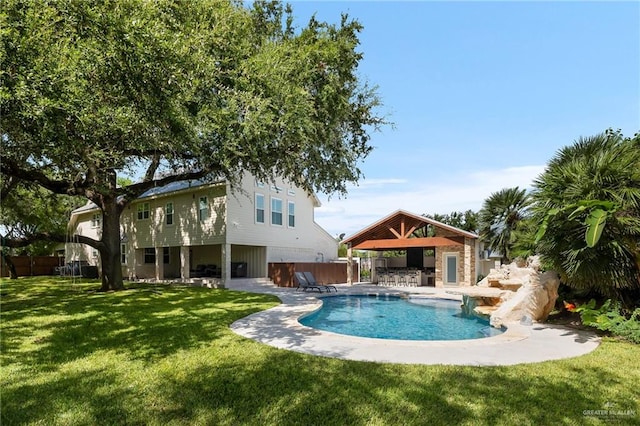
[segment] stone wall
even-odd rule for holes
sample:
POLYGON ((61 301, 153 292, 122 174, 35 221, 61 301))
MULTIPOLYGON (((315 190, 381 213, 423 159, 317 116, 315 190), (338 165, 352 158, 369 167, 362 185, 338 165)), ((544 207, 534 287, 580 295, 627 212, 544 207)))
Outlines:
MULTIPOLYGON (((463 286, 467 286, 474 285, 476 280, 476 252, 475 248, 476 240, 471 238, 464 238, 464 246, 445 246, 437 247, 435 251, 435 264, 436 268, 435 281, 435 287, 444 287, 444 253, 458 253, 458 258, 457 268, 458 276, 458 285, 463 286)), ((435 227, 435 236, 442 237, 453 237, 460 238, 460 235, 454 232, 435 227)))

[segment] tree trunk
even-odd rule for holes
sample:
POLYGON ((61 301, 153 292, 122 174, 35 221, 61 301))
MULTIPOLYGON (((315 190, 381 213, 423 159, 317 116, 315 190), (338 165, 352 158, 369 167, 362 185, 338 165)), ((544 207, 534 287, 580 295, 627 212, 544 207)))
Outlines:
POLYGON ((15 266, 12 261, 11 256, 3 251, 2 256, 6 266, 8 267, 10 275, 10 279, 18 279, 18 275, 15 266))
MULTIPOLYGON (((120 216, 122 211, 115 196, 103 196, 102 203, 102 238, 99 246, 102 268, 102 282, 101 291, 118 290, 124 289, 121 263, 120 259, 121 255, 120 216)), ((108 179, 108 183, 115 188, 116 180, 115 172, 108 179)))
POLYGON ((99 251, 101 256, 102 270, 102 291, 115 290, 120 290, 124 289, 121 264, 120 263, 120 213, 114 199, 113 206, 105 205, 103 212, 103 224, 102 245, 99 251))

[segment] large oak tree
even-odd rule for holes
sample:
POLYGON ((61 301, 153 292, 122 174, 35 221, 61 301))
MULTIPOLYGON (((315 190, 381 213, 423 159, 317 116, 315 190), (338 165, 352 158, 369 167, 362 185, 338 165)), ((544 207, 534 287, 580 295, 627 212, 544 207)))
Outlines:
POLYGON ((116 0, 103 2, 64 0, 53 2, 5 0, 0 7, 0 134, 2 138, 2 176, 35 183, 55 193, 87 197, 103 211, 101 240, 82 237, 78 240, 100 251, 103 290, 123 288, 120 260, 120 215, 127 204, 151 187, 187 179, 225 179, 235 184, 245 170, 266 181, 275 173, 310 191, 341 192, 360 177, 359 163, 370 151, 370 132, 384 124, 375 90, 359 79, 356 68, 363 55, 357 51, 360 24, 344 15, 339 24, 319 23, 314 17, 303 28, 294 28, 291 9, 276 2, 256 2, 249 8, 239 1, 116 0), (142 181, 119 188, 117 177, 144 170, 142 181))

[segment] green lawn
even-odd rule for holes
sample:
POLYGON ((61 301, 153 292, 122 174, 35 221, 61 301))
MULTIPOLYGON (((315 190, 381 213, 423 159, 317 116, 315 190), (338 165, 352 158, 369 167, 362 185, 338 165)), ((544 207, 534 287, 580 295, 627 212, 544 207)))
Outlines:
POLYGON ((346 361, 303 355, 262 345, 235 335, 227 328, 234 320, 279 303, 275 297, 202 288, 132 285, 129 290, 115 293, 96 293, 97 283, 75 283, 57 278, 0 280, 1 306, 1 424, 81 425, 108 424, 223 424, 338 424, 429 424, 511 425, 598 424, 613 420, 628 424, 639 424, 640 346, 608 340, 590 354, 576 359, 507 367, 409 366, 346 361), (614 415, 584 415, 584 410, 614 410, 614 415))

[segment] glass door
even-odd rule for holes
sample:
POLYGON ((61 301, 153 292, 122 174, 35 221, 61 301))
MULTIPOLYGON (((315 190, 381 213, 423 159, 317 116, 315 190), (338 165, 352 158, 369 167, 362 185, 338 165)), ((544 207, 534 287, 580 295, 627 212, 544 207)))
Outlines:
POLYGON ((444 285, 458 285, 458 253, 444 253, 444 285))

